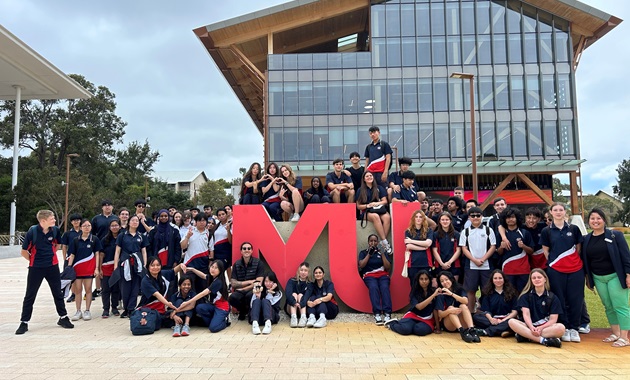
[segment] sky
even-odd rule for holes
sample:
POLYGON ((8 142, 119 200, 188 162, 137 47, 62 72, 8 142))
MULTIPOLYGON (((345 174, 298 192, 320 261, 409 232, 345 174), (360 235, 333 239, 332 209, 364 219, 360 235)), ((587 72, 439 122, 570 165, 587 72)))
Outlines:
MULTIPOLYGON (((155 167, 156 171, 177 170, 203 170, 210 179, 233 178, 239 175, 238 169, 263 160, 263 138, 192 30, 196 28, 287 2, 282 0, 193 0, 181 2, 147 0, 94 2, 88 1, 0 0, 0 24, 64 72, 80 74, 96 85, 104 85, 116 94, 117 112, 127 123, 125 142, 148 140, 153 149, 159 150, 161 157, 155 167)), ((629 159, 628 136, 630 117, 630 75, 621 76, 630 61, 630 2, 619 0, 581 0, 587 4, 626 21, 598 41, 584 52, 576 74, 581 157, 587 160, 582 166, 582 182, 585 194, 600 190, 611 192, 617 178, 616 168, 623 159, 629 159)))

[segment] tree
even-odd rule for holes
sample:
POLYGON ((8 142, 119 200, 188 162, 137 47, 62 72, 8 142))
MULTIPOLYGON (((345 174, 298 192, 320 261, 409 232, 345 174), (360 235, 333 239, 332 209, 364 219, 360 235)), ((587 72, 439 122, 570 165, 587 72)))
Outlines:
POLYGON ((568 201, 567 197, 563 196, 562 193, 563 190, 570 190, 570 185, 568 184, 562 183, 559 178, 553 177, 552 181, 552 198, 553 200, 558 202, 567 203, 568 201))
MULTIPOLYGON (((221 206, 228 204, 234 204, 235 202, 234 197, 230 194, 226 194, 225 189, 222 184, 219 180, 210 180, 199 187, 199 197, 198 199, 199 203, 213 205, 215 208, 221 206)), ((221 181, 225 182, 224 180, 221 181)))
POLYGON ((625 225, 630 224, 630 160, 623 160, 619 165, 617 169, 618 176, 617 185, 613 185, 613 191, 622 202, 623 206, 622 210, 617 213, 615 220, 621 222, 625 225))

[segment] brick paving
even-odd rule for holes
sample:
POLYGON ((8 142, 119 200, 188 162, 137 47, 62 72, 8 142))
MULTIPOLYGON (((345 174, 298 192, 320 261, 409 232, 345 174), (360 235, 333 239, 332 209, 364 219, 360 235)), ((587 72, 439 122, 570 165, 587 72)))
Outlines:
MULTIPOLYGON (((404 337, 367 322, 332 322, 324 329, 290 329, 286 320, 275 326, 271 335, 254 337, 247 322, 235 322, 221 333, 213 334, 202 328, 193 327, 190 337, 172 338, 169 331, 162 329, 153 335, 136 337, 129 332, 128 321, 118 318, 100 319, 101 299, 97 299, 92 305, 93 321, 76 321, 74 330, 65 330, 57 326, 54 306, 46 284, 42 285, 28 332, 20 337, 13 334, 18 325, 26 278, 26 263, 22 258, 0 259, 0 379, 16 379, 257 379, 431 379, 615 379, 630 378, 630 348, 616 349, 601 341, 608 331, 595 329, 590 335, 582 335, 582 343, 565 343, 562 349, 547 348, 537 344, 517 344, 514 339, 486 338, 479 344, 466 344, 460 340, 459 335, 446 333, 424 337, 404 337)), ((69 313, 74 313, 74 305, 67 304, 69 313)))

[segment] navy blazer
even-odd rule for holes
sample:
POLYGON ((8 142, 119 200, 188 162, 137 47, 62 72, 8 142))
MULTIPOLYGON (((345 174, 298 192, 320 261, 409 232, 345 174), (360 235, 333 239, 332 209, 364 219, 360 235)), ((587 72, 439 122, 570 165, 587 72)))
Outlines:
MULTIPOLYGON (((605 235, 605 241, 613 266, 621 284, 622 288, 627 288, 626 283, 626 274, 630 273, 630 251, 628 245, 622 232, 606 228, 604 233, 605 235)), ((593 278, 593 274, 588 266, 588 262, 586 258, 586 252, 592 233, 592 232, 585 236, 582 246, 581 255, 586 275, 590 286, 594 286, 593 278)))

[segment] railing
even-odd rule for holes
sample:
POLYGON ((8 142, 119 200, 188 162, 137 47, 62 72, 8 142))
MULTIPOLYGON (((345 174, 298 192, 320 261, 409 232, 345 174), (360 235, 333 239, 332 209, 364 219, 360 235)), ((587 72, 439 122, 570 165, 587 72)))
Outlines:
MULTIPOLYGON (((11 235, 0 235, 0 246, 9 245, 11 239, 11 235)), ((14 244, 16 245, 20 245, 22 244, 24 240, 25 232, 16 232, 16 239, 17 239, 14 244)))

